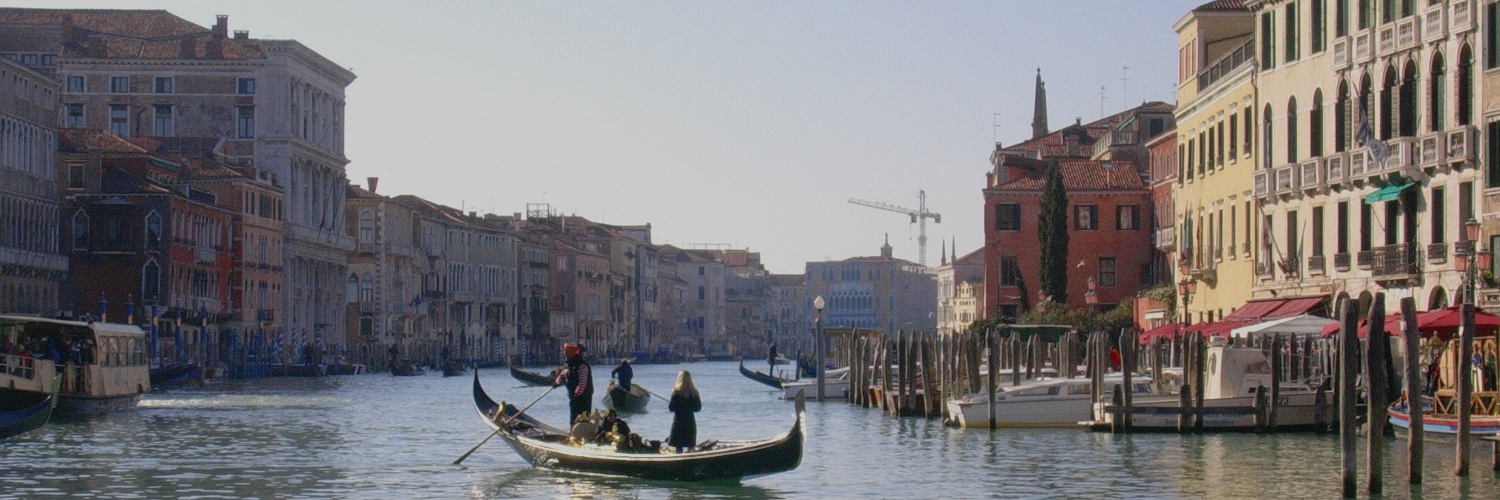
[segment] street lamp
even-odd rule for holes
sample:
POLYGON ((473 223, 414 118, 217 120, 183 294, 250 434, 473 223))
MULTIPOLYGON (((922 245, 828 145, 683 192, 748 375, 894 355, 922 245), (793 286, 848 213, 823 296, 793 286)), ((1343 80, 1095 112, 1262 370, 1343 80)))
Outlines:
POLYGON ((823 325, 821 317, 823 309, 827 305, 825 300, 821 295, 817 295, 813 301, 813 306, 816 312, 815 327, 815 332, 817 344, 816 349, 816 356, 814 362, 817 373, 817 394, 819 402, 823 399, 825 392, 825 371, 823 367, 825 352, 823 325))
POLYGON ((1181 322, 1184 327, 1188 326, 1190 322, 1190 317, 1189 306, 1191 302, 1191 297, 1195 290, 1195 282, 1190 279, 1185 279, 1177 284, 1179 293, 1182 297, 1183 306, 1181 311, 1182 315, 1181 322))
POLYGON ((1098 297, 1096 287, 1096 281, 1094 276, 1090 276, 1087 281, 1087 290, 1085 294, 1085 301, 1089 308, 1090 314, 1094 312, 1099 300, 1098 297))
POLYGON ((1466 240, 1470 243, 1468 248, 1458 253, 1456 264, 1459 271, 1465 273, 1464 289, 1466 301, 1478 306, 1476 280, 1480 269, 1490 269, 1493 253, 1479 245, 1478 239, 1481 226, 1477 220, 1470 218, 1464 225, 1466 240))

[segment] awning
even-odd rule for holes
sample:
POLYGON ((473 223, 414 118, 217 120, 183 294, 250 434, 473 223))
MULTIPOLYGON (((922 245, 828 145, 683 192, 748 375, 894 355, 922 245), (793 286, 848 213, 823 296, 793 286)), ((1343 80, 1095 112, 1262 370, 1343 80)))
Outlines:
POLYGON ((1143 332, 1138 335, 1138 342, 1144 345, 1159 337, 1169 338, 1172 336, 1181 332, 1182 326, 1177 323, 1168 323, 1143 332))
POLYGON ((1284 305, 1288 301, 1285 299, 1269 299, 1265 300, 1255 301, 1248 302, 1225 317, 1225 319, 1240 320, 1252 322, 1258 322, 1262 317, 1284 305))
POLYGON ((1268 320, 1295 317, 1306 314, 1324 303, 1325 297, 1305 297, 1299 298, 1287 299, 1281 306, 1270 312, 1262 316, 1262 319, 1268 320))
POLYGON ((1336 326, 1337 322, 1333 320, 1309 315, 1301 315, 1297 316, 1270 320, 1252 325, 1239 327, 1232 330, 1231 334, 1236 337, 1242 337, 1254 334, 1289 334, 1312 335, 1320 334, 1324 327, 1331 324, 1336 326))
POLYGON ((1365 196, 1365 203, 1373 203, 1389 201, 1397 198, 1402 191, 1414 185, 1416 183, 1410 182, 1406 183, 1388 186, 1377 190, 1365 196))

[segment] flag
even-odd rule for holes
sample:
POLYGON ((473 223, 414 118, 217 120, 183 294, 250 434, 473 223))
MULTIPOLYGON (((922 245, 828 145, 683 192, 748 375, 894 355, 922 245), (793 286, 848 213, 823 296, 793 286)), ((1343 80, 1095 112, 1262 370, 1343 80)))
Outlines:
POLYGON ((1360 112, 1360 124, 1357 132, 1356 139, 1360 145, 1368 148, 1374 162, 1379 163, 1383 163, 1391 154, 1388 145, 1383 141, 1376 138, 1372 130, 1368 115, 1364 103, 1364 99, 1361 99, 1360 112))
POLYGON ((419 292, 414 298, 409 305, 413 308, 418 308, 421 304, 421 295, 419 292))

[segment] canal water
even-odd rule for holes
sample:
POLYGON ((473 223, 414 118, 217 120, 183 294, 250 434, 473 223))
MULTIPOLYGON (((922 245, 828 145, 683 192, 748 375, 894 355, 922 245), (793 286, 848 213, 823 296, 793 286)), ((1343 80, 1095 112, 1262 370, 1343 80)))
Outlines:
MULTIPOLYGON (((1076 430, 956 430, 932 420, 892 417, 839 402, 809 403, 806 452, 798 470, 734 483, 690 484, 597 477, 532 469, 498 439, 491 440, 458 467, 450 464, 489 433, 473 411, 469 377, 371 375, 304 379, 279 378, 227 382, 196 389, 153 392, 134 410, 87 421, 56 423, 0 443, 0 499, 87 496, 102 498, 475 498, 994 498, 998 497, 1333 498, 1339 494, 1339 460, 1336 437, 1309 435, 1108 435, 1076 430)), ((637 365, 635 382, 666 395, 678 369, 691 370, 703 396, 698 439, 752 439, 776 436, 791 426, 793 404, 777 399, 777 393, 738 374, 735 363, 711 362, 676 365, 637 365)), ((1475 449, 1471 477, 1454 478, 1452 444, 1428 443, 1426 483, 1416 490, 1405 486, 1404 441, 1392 440, 1384 490, 1390 498, 1500 498, 1500 483, 1491 467, 1488 443, 1475 449)), ((523 406, 547 389, 520 385, 503 369, 482 370, 481 379, 491 396, 523 406)), ((627 418, 633 430, 650 439, 665 439, 671 418, 662 400, 653 400, 646 414, 627 418)), ((564 395, 555 390, 530 411, 546 420, 561 421, 567 412, 564 395)), ((596 382, 605 386, 610 365, 596 365, 596 382)))

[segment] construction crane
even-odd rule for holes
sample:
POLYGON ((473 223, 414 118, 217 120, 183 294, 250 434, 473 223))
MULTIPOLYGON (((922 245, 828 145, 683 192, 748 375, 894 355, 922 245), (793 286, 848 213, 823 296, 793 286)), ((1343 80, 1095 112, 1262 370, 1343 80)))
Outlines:
POLYGON ((926 224, 927 219, 933 219, 934 223, 941 223, 941 215, 927 210, 925 191, 919 190, 918 194, 919 202, 919 208, 915 210, 880 202, 867 201, 853 198, 849 199, 849 203, 905 214, 910 217, 911 223, 919 224, 919 264, 926 266, 926 248, 927 243, 926 224))

